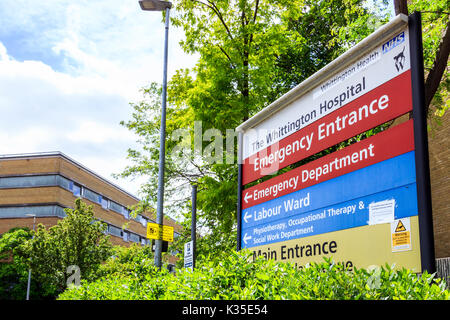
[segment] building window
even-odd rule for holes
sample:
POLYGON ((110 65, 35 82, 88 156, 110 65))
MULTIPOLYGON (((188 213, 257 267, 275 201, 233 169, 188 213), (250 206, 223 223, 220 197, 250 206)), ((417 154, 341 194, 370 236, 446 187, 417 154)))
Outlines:
POLYGON ((139 222, 143 225, 142 226, 146 227, 147 225, 147 220, 144 216, 140 215, 138 215, 140 220, 139 222))
POLYGON ((132 233, 130 233, 129 236, 130 241, 134 242, 139 243, 140 239, 139 235, 132 233))
POLYGON ((72 181, 63 177, 59 175, 57 177, 56 175, 57 185, 67 190, 72 191, 72 181))
POLYGON ((81 197, 81 186, 77 184, 75 184, 74 182, 72 191, 74 196, 77 197, 81 197))
POLYGON ((100 197, 102 197, 98 194, 88 189, 84 188, 83 197, 93 202, 98 203, 100 204, 101 202, 100 197))
POLYGON ((59 175, 39 175, 35 176, 31 176, 11 177, 0 177, 0 188, 16 188, 35 187, 58 186, 71 191, 72 189, 71 185, 71 181, 59 175))
POLYGON ((122 213, 122 206, 113 201, 109 201, 109 208, 114 211, 118 213, 122 213))
POLYGON ((29 187, 52 186, 56 185, 56 175, 48 175, 46 176, 33 176, 11 177, 6 177, 0 178, 0 188, 12 188, 29 187))
POLYGON ((64 211, 64 208, 56 205, 50 205, 46 206, 31 206, 9 207, 0 207, 0 218, 28 218, 27 214, 32 214, 37 216, 35 217, 57 217, 64 218, 66 215, 64 211))
POLYGON ((127 231, 123 231, 122 234, 123 241, 124 241, 128 242, 129 240, 129 233, 127 231))
POLYGON ((139 223, 141 222, 141 215, 139 214, 132 214, 132 211, 129 211, 129 214, 131 218, 135 221, 139 223))
POLYGON ((124 219, 128 219, 130 218, 129 215, 130 211, 124 207, 122 207, 122 215, 126 218, 124 219))
POLYGON ((108 225, 108 230, 109 234, 119 237, 122 237, 122 230, 119 228, 112 225, 108 225))
POLYGON ((108 199, 101 196, 101 205, 103 209, 108 209, 108 201, 109 203, 108 199))
POLYGON ((110 200, 109 203, 109 208, 114 211, 121 214, 127 219, 129 219, 129 210, 123 206, 115 202, 110 200))

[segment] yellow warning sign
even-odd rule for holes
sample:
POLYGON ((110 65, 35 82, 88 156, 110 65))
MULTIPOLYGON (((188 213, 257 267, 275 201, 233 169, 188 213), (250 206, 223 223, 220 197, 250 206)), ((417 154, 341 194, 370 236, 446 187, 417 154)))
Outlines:
POLYGON ((401 218, 403 219, 394 220, 391 224, 391 242, 392 252, 408 251, 412 249, 411 242, 411 235, 410 218, 401 218))
POLYGON ((410 232, 406 231, 407 232, 401 232, 392 234, 392 243, 393 247, 403 246, 404 245, 410 245, 410 238, 411 240, 410 232))
POLYGON ((162 233, 162 240, 170 242, 173 242, 174 228, 170 226, 164 225, 163 224, 162 233))
POLYGON ((396 228, 395 231, 396 232, 406 231, 406 229, 401 220, 399 220, 396 228))
POLYGON ((150 239, 160 239, 161 237, 160 232, 160 228, 158 224, 154 223, 147 223, 147 238, 150 239))
POLYGON ((165 241, 172 242, 173 242, 173 240, 174 228, 170 226, 165 225, 161 225, 154 223, 147 223, 147 238, 150 239, 154 239, 156 240, 161 239, 165 241))

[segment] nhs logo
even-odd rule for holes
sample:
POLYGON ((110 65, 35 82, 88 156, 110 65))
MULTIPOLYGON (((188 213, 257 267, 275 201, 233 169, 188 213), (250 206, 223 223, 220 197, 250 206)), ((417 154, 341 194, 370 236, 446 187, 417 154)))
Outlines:
POLYGON ((405 33, 403 32, 395 36, 391 39, 382 45, 382 50, 383 54, 386 53, 397 46, 405 41, 405 33))

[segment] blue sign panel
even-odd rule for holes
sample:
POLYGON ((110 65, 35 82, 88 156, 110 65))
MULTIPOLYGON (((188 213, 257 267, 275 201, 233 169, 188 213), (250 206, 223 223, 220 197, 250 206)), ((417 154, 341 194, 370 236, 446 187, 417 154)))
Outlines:
POLYGON ((254 206, 242 211, 242 218, 241 247, 251 247, 276 242, 361 226, 373 223, 378 213, 384 210, 394 219, 411 216, 418 215, 416 186, 415 181, 414 151, 412 151, 330 180, 254 206), (377 211, 373 205, 378 203, 383 204, 386 208, 377 211))
POLYGON ((392 201, 393 219, 398 219, 413 216, 418 214, 417 201, 410 201, 416 197, 416 183, 382 192, 344 202, 323 208, 280 219, 264 225, 255 225, 251 227, 242 229, 242 247, 250 247, 309 236, 346 229, 362 226, 370 224, 370 205, 380 203, 387 200, 392 201))
POLYGON ((391 39, 382 45, 382 50, 383 54, 388 52, 392 49, 399 45, 405 41, 405 32, 401 32, 401 33, 395 36, 391 39))

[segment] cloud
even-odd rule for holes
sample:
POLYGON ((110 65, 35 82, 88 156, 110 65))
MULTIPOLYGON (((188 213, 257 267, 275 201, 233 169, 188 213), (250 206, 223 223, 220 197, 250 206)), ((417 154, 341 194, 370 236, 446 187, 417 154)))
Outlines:
MULTIPOLYGON (((31 0, 1 0, 0 8, 0 154, 52 151, 61 151, 107 178, 123 169, 127 163, 126 156, 128 147, 136 148, 136 137, 120 125, 119 121, 130 119, 132 110, 129 103, 142 99, 140 88, 152 81, 161 82, 164 36, 164 27, 161 13, 141 11, 136 0, 109 0, 87 1, 46 0, 38 4, 31 0)), ((183 35, 182 30, 171 27, 169 34, 169 78, 178 68, 193 67, 197 58, 184 54, 178 44, 183 35)), ((136 183, 130 191, 135 194, 138 188, 136 183)), ((129 180, 120 182, 129 185, 129 180)))
MULTIPOLYGON (((101 171, 104 176, 111 177, 111 173, 119 173, 125 166, 126 149, 135 145, 136 137, 120 125, 120 121, 129 117, 131 109, 126 98, 122 92, 106 79, 102 81, 98 76, 73 76, 53 70, 50 66, 38 61, 29 61, 19 62, 10 57, 0 41, 0 115, 0 154, 54 151, 61 151, 95 171, 101 171), (82 162, 82 159, 88 159, 87 163, 82 162), (119 163, 120 167, 112 166, 119 163)), ((134 189, 129 192, 137 192, 137 185, 126 184, 134 189)))
POLYGON ((0 61, 0 109, 9 117, 1 117, 0 122, 3 128, 15 125, 21 127, 25 125, 50 124, 56 127, 67 128, 73 123, 80 121, 83 117, 91 118, 99 122, 106 122, 118 124, 120 120, 127 116, 130 111, 126 95, 120 88, 120 82, 115 82, 95 76, 73 76, 55 71, 49 66, 39 61, 28 61, 20 62, 9 57, 0 61))
POLYGON ((0 42, 0 61, 5 61, 9 60, 9 57, 7 53, 6 47, 0 42))
POLYGON ((78 143, 81 142, 86 142, 98 144, 105 144, 111 141, 121 141, 128 142, 134 140, 135 136, 129 131, 124 128, 122 130, 118 130, 118 128, 113 127, 100 123, 90 120, 86 121, 82 121, 74 131, 68 132, 66 136, 68 140, 78 143))
POLYGON ((0 132, 0 139, 2 147, 0 148, 0 152, 7 154, 24 153, 25 149, 28 152, 32 152, 43 151, 38 148, 46 143, 44 141, 49 141, 54 134, 55 133, 47 128, 39 127, 28 127, 13 134, 3 131, 0 132))
MULTIPOLYGON (((164 38, 164 26, 161 13, 142 11, 136 0, 101 0, 93 1, 81 0, 77 1, 47 0, 37 4, 31 0, 1 0, 0 5, 0 39, 8 49, 12 57, 19 61, 38 60, 50 66, 54 70, 73 75, 96 75, 106 79, 122 80, 122 91, 127 90, 130 97, 137 99, 137 89, 153 81, 161 82, 164 38)), ((171 26, 169 33, 169 61, 168 68, 169 78, 179 68, 192 67, 198 57, 185 54, 177 43, 184 37, 182 29, 171 26)))

